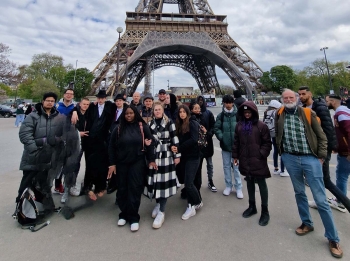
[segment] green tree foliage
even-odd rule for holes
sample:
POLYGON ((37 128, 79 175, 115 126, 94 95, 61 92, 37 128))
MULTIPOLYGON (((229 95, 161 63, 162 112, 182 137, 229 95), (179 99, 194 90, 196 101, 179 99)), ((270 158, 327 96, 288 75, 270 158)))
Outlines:
POLYGON ((266 90, 267 91, 271 91, 279 93, 281 93, 282 89, 287 88, 291 89, 295 88, 295 86, 297 82, 297 77, 293 69, 288 66, 284 65, 279 65, 271 68, 270 72, 265 72, 261 78, 260 77, 260 82, 265 86, 266 90))
POLYGON ((59 90, 53 81, 40 76, 35 79, 29 79, 20 84, 18 88, 18 97, 25 98, 30 98, 36 101, 41 101, 43 94, 47 92, 53 92, 57 94, 59 93, 59 90))
POLYGON ((4 95, 9 96, 13 96, 13 92, 11 88, 5 84, 0 82, 0 89, 4 91, 4 95))
POLYGON ((79 101, 82 98, 86 96, 89 92, 91 88, 91 84, 94 77, 92 73, 86 68, 80 68, 76 70, 77 71, 73 70, 69 71, 66 75, 64 81, 67 87, 70 82, 74 82, 74 75, 76 74, 75 78, 74 91, 75 100, 79 101))

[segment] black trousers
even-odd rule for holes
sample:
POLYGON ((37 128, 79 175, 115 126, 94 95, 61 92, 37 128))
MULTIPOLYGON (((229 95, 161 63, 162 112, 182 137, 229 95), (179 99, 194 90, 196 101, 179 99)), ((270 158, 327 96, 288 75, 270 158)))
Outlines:
POLYGON ((199 192, 196 185, 194 183, 197 173, 198 168, 199 166, 200 160, 199 158, 197 159, 190 159, 186 161, 185 170, 185 188, 187 196, 188 204, 192 205, 191 206, 200 204, 201 200, 202 200, 199 192))
POLYGON ((255 202, 255 182, 258 184, 260 192, 262 206, 268 206, 268 190, 266 182, 266 179, 261 177, 253 178, 255 177, 247 177, 246 179, 247 183, 247 187, 249 199, 250 202, 255 202))
POLYGON ((48 184, 47 178, 48 176, 48 171, 23 171, 23 175, 20 184, 18 191, 18 194, 16 198, 16 203, 19 202, 20 198, 22 195, 25 189, 32 186, 33 184, 34 178, 38 182, 40 187, 43 192, 50 194, 50 192, 52 184, 48 184))
POLYGON ((197 188, 199 195, 200 199, 202 199, 200 191, 202 183, 202 166, 204 159, 203 157, 200 157, 198 169, 197 169, 195 177, 193 183, 196 188, 197 188))
POLYGON ((342 191, 332 182, 330 177, 329 162, 331 158, 331 151, 328 151, 327 153, 327 157, 326 157, 322 167, 323 173, 323 177, 326 190, 327 189, 343 204, 346 209, 350 212, 350 201, 348 197, 342 193, 342 191))
POLYGON ((142 195, 145 183, 146 173, 146 163, 144 157, 142 157, 135 162, 131 163, 121 163, 116 165, 119 181, 117 193, 117 199, 118 205, 121 211, 119 215, 119 219, 124 219, 131 224, 138 223, 140 219, 140 215, 138 213, 140 205, 142 195))

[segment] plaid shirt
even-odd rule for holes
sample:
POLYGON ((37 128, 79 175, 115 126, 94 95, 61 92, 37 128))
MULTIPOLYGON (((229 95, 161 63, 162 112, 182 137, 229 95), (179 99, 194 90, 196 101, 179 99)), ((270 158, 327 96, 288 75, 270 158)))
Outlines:
POLYGON ((304 123, 301 121, 296 113, 297 109, 293 114, 285 113, 284 131, 282 139, 283 144, 283 148, 286 153, 309 154, 313 154, 308 144, 307 139, 305 134, 305 130, 304 123))

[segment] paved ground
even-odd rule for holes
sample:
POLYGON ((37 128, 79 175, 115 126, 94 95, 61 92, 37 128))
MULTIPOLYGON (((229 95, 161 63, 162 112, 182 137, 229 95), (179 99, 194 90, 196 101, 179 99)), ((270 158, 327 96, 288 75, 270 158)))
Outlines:
MULTIPOLYGON (((286 260, 334 260, 329 252, 322 224, 317 210, 311 209, 315 225, 315 231, 304 237, 297 236, 293 231, 301 224, 298 214, 290 179, 277 176, 268 179, 269 197, 269 207, 271 220, 268 226, 262 227, 258 225, 259 214, 245 220, 241 215, 249 203, 245 185, 244 188, 244 199, 238 200, 234 194, 227 197, 222 195, 224 184, 220 148, 215 140, 214 169, 214 181, 219 191, 214 194, 206 188, 206 176, 204 171, 202 192, 204 207, 193 217, 186 221, 180 219, 186 207, 186 201, 180 199, 179 194, 169 199, 166 211, 166 218, 163 227, 157 231, 152 228, 151 212, 155 203, 142 197, 140 229, 137 233, 130 232, 129 226, 120 228, 116 225, 119 211, 114 204, 114 195, 108 195, 101 199, 92 207, 76 213, 76 217, 67 221, 60 214, 55 214, 50 218, 51 224, 37 233, 21 230, 17 223, 10 218, 14 210, 14 200, 22 174, 18 169, 22 148, 18 138, 18 128, 13 127, 15 119, 6 119, 0 118, 0 210, 0 260, 49 260, 53 261, 70 260, 179 260, 286 260)), ((334 210, 333 212, 342 245, 345 252, 343 260, 350 260, 349 213, 342 213, 334 210)), ((335 162, 333 158, 331 171, 334 172, 335 162)), ((56 203, 60 205, 58 196, 54 196, 56 203)), ((259 206, 260 197, 257 191, 257 202, 259 206)))

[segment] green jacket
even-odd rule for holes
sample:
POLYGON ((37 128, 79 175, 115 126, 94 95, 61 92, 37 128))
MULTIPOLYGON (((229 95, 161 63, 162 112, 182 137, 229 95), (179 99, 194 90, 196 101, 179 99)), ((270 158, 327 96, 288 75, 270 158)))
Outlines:
MULTIPOLYGON (((308 121, 304 112, 304 108, 297 106, 297 112, 301 121, 304 123, 305 129, 306 138, 309 146, 314 156, 318 158, 326 158, 327 154, 327 138, 321 127, 321 126, 317 119, 316 113, 313 111, 311 111, 311 125, 308 121)), ((281 112, 276 112, 275 125, 276 141, 278 150, 280 155, 283 153, 283 144, 282 140, 283 134, 285 114, 285 109, 281 112)))
POLYGON ((234 141, 234 135, 237 122, 236 119, 237 109, 235 105, 233 108, 233 112, 229 113, 224 111, 224 110, 218 115, 214 126, 214 132, 217 138, 220 142, 220 146, 223 151, 227 151, 231 153, 234 141), (223 115, 223 120, 222 117, 222 113, 223 115))

